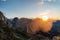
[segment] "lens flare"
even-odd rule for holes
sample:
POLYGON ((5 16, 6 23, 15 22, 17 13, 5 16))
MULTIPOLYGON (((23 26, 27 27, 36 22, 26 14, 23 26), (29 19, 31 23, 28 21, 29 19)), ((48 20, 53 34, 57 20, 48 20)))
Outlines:
POLYGON ((47 21, 48 20, 48 16, 42 16, 42 20, 47 21))

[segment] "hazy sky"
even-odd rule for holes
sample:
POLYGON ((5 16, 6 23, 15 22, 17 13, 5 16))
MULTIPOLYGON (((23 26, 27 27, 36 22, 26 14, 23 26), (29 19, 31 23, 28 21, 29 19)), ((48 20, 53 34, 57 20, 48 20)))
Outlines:
POLYGON ((47 15, 49 17, 60 17, 60 0, 0 0, 0 11, 2 11, 6 17, 10 18, 17 17, 27 17, 31 18, 40 17, 44 15, 47 15))

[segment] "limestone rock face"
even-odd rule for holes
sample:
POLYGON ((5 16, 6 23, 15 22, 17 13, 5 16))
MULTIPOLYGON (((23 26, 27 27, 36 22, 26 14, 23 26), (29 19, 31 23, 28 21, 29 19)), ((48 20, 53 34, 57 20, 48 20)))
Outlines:
POLYGON ((19 31, 23 32, 27 32, 27 30, 28 24, 33 20, 31 19, 25 18, 17 19, 19 18, 14 18, 12 22, 13 24, 13 28, 19 31))
POLYGON ((3 20, 3 22, 5 17, 2 12, 0 10, 0 20, 3 20))
POLYGON ((5 26, 7 19, 6 18, 0 10, 0 26, 5 26))
POLYGON ((54 36, 53 39, 54 40, 60 40, 60 35, 56 35, 58 36, 54 36))

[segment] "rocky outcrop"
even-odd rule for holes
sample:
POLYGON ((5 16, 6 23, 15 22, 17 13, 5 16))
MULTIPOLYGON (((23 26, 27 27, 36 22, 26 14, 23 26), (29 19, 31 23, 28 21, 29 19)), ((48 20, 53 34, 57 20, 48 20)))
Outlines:
POLYGON ((60 40, 60 20, 58 20, 55 22, 53 22, 51 31, 50 28, 51 28, 50 24, 51 26, 50 21, 45 23, 42 21, 43 20, 38 18, 34 19, 22 18, 20 18, 20 19, 16 17, 15 18, 11 20, 5 17, 1 11, 0 12, 0 40, 60 40), (44 23, 44 24, 43 25, 43 23, 44 23), (46 30, 46 28, 47 28, 47 29, 46 30), (47 32, 48 31, 50 32, 47 32), (51 39, 51 37, 52 37, 52 38, 51 39))
POLYGON ((0 26, 4 27, 8 27, 6 26, 11 27, 12 27, 12 23, 11 20, 6 18, 0 10, 0 26))
POLYGON ((54 36, 52 40, 60 40, 60 35, 56 35, 58 36, 54 36))
POLYGON ((6 25, 7 18, 6 20, 6 18, 0 10, 0 26, 1 26, 5 27, 6 25))

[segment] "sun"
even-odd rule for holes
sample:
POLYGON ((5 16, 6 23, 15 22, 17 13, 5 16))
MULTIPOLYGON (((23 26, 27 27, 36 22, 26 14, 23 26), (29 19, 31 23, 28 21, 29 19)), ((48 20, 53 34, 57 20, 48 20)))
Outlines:
POLYGON ((47 21, 48 20, 48 16, 42 16, 42 20, 47 21))

